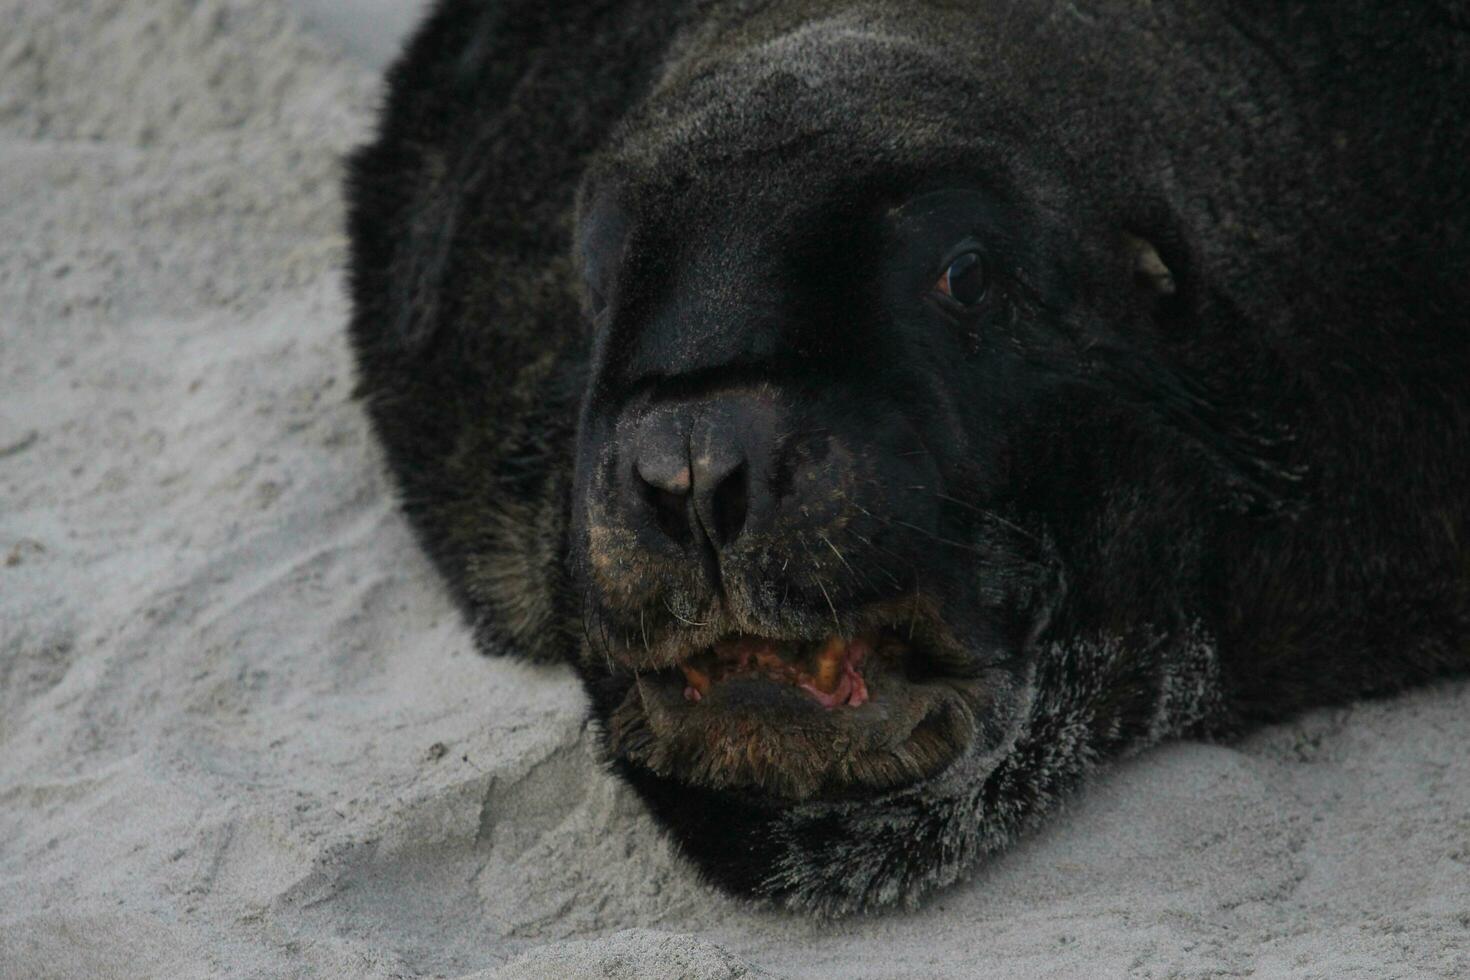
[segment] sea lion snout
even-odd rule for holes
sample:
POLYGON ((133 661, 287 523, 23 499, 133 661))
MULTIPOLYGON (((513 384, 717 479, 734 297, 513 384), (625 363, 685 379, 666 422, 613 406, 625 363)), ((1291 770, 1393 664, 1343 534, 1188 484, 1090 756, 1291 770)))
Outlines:
MULTIPOLYGON (((824 403, 779 383, 724 383, 710 391, 692 391, 676 382, 633 398, 605 416, 607 423, 588 458, 595 458, 572 502, 591 525, 614 530, 586 541, 590 563, 614 577, 645 579, 670 576, 700 578, 712 596, 727 591, 732 579, 752 576, 775 581, 778 570, 767 567, 773 554, 788 562, 810 564, 801 557, 824 537, 842 544, 845 526, 865 508, 877 512, 892 509, 884 488, 898 479, 875 471, 873 459, 887 454, 863 451, 861 432, 847 430, 824 403)), ((609 583, 614 591, 645 592, 636 581, 609 583)))
POLYGON ((775 504, 775 484, 772 478, 782 411, 771 399, 736 391, 658 403, 620 426, 617 440, 622 488, 619 495, 628 525, 647 529, 656 548, 695 549, 717 561, 719 553, 737 543, 752 515, 767 522, 775 504))

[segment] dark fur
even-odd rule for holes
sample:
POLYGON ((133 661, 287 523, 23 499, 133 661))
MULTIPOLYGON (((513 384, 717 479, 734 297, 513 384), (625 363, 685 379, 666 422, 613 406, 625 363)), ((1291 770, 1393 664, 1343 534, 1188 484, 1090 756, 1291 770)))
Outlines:
MULTIPOLYGON (((1169 736, 1223 734, 1309 706, 1398 689, 1470 666, 1470 18, 1463 3, 1136 3, 640 2, 547 5, 516 0, 444 0, 391 72, 379 136, 351 165, 352 333, 365 397, 415 528, 489 650, 574 662, 605 731, 631 682, 594 655, 618 622, 591 603, 573 465, 603 425, 610 379, 640 357, 669 365, 696 349, 687 373, 728 368, 704 343, 636 334, 628 317, 592 337, 584 310, 574 232, 580 187, 585 225, 609 185, 646 227, 728 234, 785 246, 828 219, 845 245, 844 208, 925 185, 982 183, 1013 204, 1018 301, 1006 345, 986 333, 939 355, 929 374, 973 414, 1005 402, 1003 443, 966 421, 954 437, 1007 455, 935 463, 964 500, 931 527, 964 526, 964 550, 931 545, 948 577, 978 582, 975 600, 1029 622, 990 740, 928 779, 881 794, 796 801, 751 790, 696 786, 619 757, 613 763, 711 878, 737 892, 835 914, 916 898, 1012 840, 1097 764, 1169 736), (1134 241, 1153 244, 1178 285, 1168 296, 1130 282, 1134 241)), ((686 322, 753 323, 738 288, 767 253, 731 247, 738 278, 686 322)), ((630 246, 632 262, 698 265, 697 237, 630 246)), ((784 627, 807 630, 796 602, 784 627)))

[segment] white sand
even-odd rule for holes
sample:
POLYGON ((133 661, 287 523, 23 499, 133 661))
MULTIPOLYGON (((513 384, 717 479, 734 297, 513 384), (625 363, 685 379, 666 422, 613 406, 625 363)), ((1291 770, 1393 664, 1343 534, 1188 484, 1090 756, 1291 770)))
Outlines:
POLYGON ((378 71, 397 53, 403 38, 419 21, 429 6, 429 0, 286 0, 287 6, 296 9, 307 27, 323 36, 367 67, 378 71))
POLYGON ((742 907, 704 888, 672 852, 630 794, 594 764, 578 688, 564 671, 480 658, 395 508, 351 387, 343 330, 338 156, 363 134, 375 81, 304 34, 271 0, 0 0, 0 404, 0 976, 490 976, 617 976, 1393 977, 1470 975, 1470 692, 1463 683, 1301 719, 1230 746, 1177 745, 1128 762, 1097 782, 1042 833, 919 911, 826 926, 742 907))

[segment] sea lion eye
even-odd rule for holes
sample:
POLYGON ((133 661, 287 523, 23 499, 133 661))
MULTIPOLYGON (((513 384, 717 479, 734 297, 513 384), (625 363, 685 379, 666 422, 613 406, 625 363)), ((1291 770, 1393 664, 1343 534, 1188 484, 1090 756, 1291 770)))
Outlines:
POLYGON ((935 287, 937 291, 965 307, 975 306, 985 295, 987 286, 983 263, 978 252, 969 251, 956 256, 939 279, 935 287))

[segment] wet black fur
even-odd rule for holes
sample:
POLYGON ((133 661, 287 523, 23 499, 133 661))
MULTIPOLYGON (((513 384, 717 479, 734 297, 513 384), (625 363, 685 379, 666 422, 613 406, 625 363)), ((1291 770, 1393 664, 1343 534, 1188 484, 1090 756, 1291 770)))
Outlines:
MULTIPOLYGON (((1066 599, 1037 643, 1030 720, 1002 762, 966 786, 930 787, 795 814, 775 800, 690 788, 624 763, 614 763, 707 875, 733 891, 835 914, 915 898, 1011 840, 1098 763, 1172 734, 1220 735, 1309 706, 1395 690, 1470 667, 1470 15, 1462 2, 1029 3, 603 2, 552 5, 514 0, 442 0, 390 73, 378 136, 350 164, 352 337, 366 403, 415 528, 489 651, 573 661, 601 722, 616 708, 628 683, 576 658, 585 622, 566 543, 578 413, 594 364, 572 247, 578 185, 668 67, 694 50, 738 49, 742 22, 771 35, 855 7, 887 31, 911 22, 915 36, 977 52, 948 63, 974 90, 875 63, 867 73, 877 106, 900 115, 911 98, 982 116, 1009 172, 1056 209, 1035 209, 1054 241, 1075 241, 1076 252, 1046 257, 1100 281, 1128 274, 1124 235, 1151 241, 1178 281, 1174 295, 1136 298, 1054 345, 1033 343, 1023 352, 1028 369, 1053 380, 1081 417, 1034 406, 1047 477, 1013 489, 1019 511, 1043 517, 1065 564, 1066 599)), ((898 161, 956 182, 974 165, 962 151, 898 161)), ((729 155, 763 151, 758 134, 729 125, 729 155)), ((846 175, 803 171, 806 190, 817 198, 846 175)), ((776 127, 783 94, 760 91, 776 127)))

